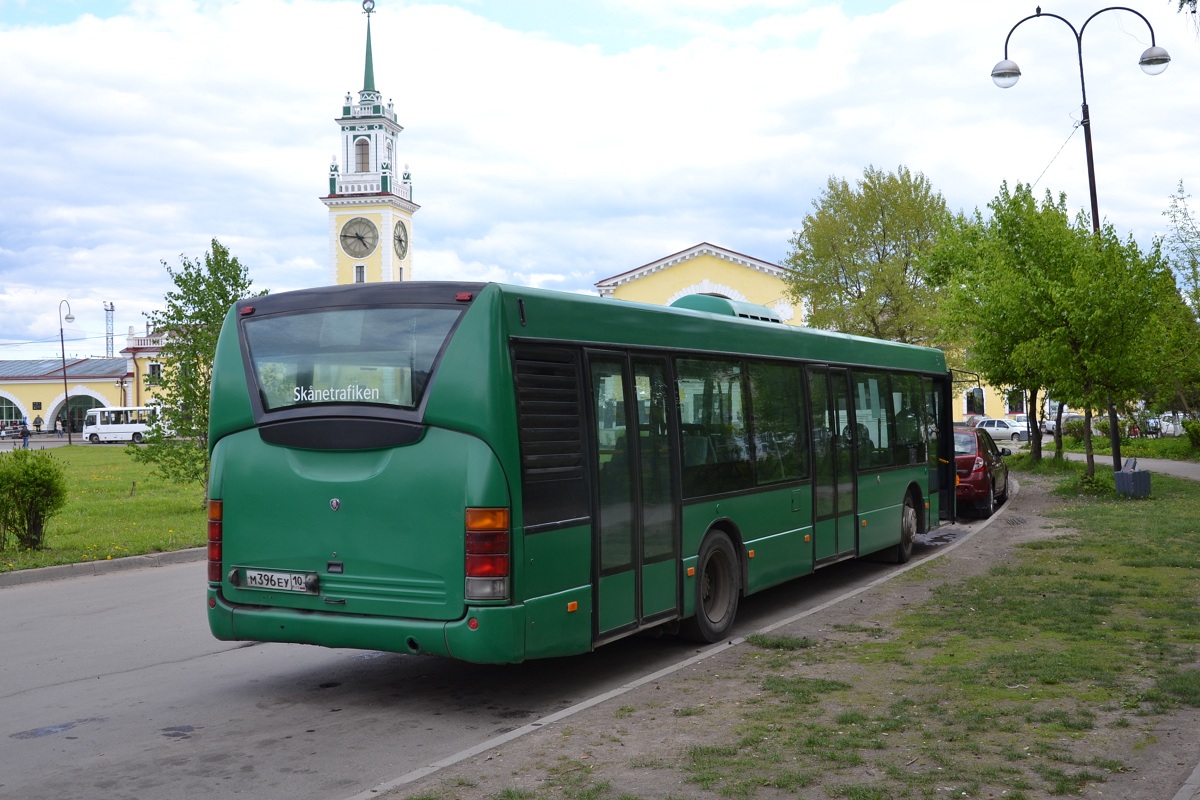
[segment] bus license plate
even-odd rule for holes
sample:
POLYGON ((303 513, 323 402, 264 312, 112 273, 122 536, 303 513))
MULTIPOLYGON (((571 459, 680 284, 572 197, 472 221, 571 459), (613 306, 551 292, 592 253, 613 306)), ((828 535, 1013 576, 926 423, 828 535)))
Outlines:
POLYGON ((268 590, 298 592, 306 592, 306 574, 246 569, 244 582, 245 588, 268 590))

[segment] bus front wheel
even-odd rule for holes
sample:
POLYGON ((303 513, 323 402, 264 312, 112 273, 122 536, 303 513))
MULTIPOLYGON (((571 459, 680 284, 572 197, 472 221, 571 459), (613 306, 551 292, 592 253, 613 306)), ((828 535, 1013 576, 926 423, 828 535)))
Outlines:
POLYGON ((697 572, 695 587, 695 615, 683 623, 682 630, 684 636, 695 641, 714 642, 725 638, 732 628, 740 597, 740 570, 735 548, 728 535, 720 531, 712 531, 706 537, 698 553, 697 572))
POLYGON ((89 439, 92 444, 97 444, 100 440, 98 434, 92 434, 90 435, 89 439))

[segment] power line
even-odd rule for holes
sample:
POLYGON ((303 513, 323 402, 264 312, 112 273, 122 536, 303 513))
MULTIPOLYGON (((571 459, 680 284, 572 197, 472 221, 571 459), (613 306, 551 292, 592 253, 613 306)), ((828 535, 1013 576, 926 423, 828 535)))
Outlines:
POLYGON ((1030 186, 1031 191, 1039 183, 1042 178, 1057 159, 1076 132, 1081 126, 1081 122, 1075 121, 1071 132, 1055 154, 1036 179, 1030 186))

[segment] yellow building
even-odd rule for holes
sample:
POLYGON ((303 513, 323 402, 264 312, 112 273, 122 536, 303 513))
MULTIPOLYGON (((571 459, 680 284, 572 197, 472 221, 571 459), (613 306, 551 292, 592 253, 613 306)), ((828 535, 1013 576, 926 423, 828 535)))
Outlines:
POLYGON ((337 121, 341 132, 341 151, 332 161, 329 173, 329 194, 321 198, 328 210, 329 254, 332 284, 412 280, 412 216, 420 207, 412 202, 412 180, 406 165, 398 181, 395 168, 398 136, 401 130, 391 99, 384 105, 382 94, 375 89, 370 24, 373 1, 365 0, 363 6, 368 18, 364 80, 357 102, 347 92, 337 121))
POLYGON ((86 410, 98 407, 143 406, 153 398, 161 371, 161 363, 158 358, 163 338, 158 334, 136 335, 132 326, 120 358, 68 358, 0 360, 0 427, 9 428, 24 422, 35 432, 39 425, 42 433, 54 433, 56 421, 64 419, 64 410, 73 434, 81 431, 86 410), (64 361, 66 369, 65 386, 63 369, 64 361))
POLYGON ((164 338, 162 334, 148 331, 143 335, 136 334, 132 325, 128 330, 126 345, 120 352, 125 356, 126 370, 128 385, 122 387, 123 402, 116 405, 145 406, 156 397, 162 374, 162 364, 159 357, 164 338))
POLYGON ((663 305, 667 305, 684 296, 694 294, 712 295, 768 307, 775 311, 785 323, 798 325, 802 323, 800 312, 786 297, 783 267, 707 243, 701 243, 687 249, 621 274, 600 281, 594 285, 602 297, 663 305))

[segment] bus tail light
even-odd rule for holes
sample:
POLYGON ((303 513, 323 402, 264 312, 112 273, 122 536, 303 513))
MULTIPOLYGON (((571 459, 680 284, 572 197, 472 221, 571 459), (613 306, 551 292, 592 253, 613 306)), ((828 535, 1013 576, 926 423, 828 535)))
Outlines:
POLYGON ((511 565, 511 531, 509 510, 505 508, 467 508, 465 518, 465 568, 466 580, 465 597, 469 600, 503 600, 509 598, 509 581, 511 565))
POLYGON ((208 503, 207 532, 208 581, 212 583, 220 583, 222 579, 222 554, 223 512, 223 501, 210 499, 208 503))

